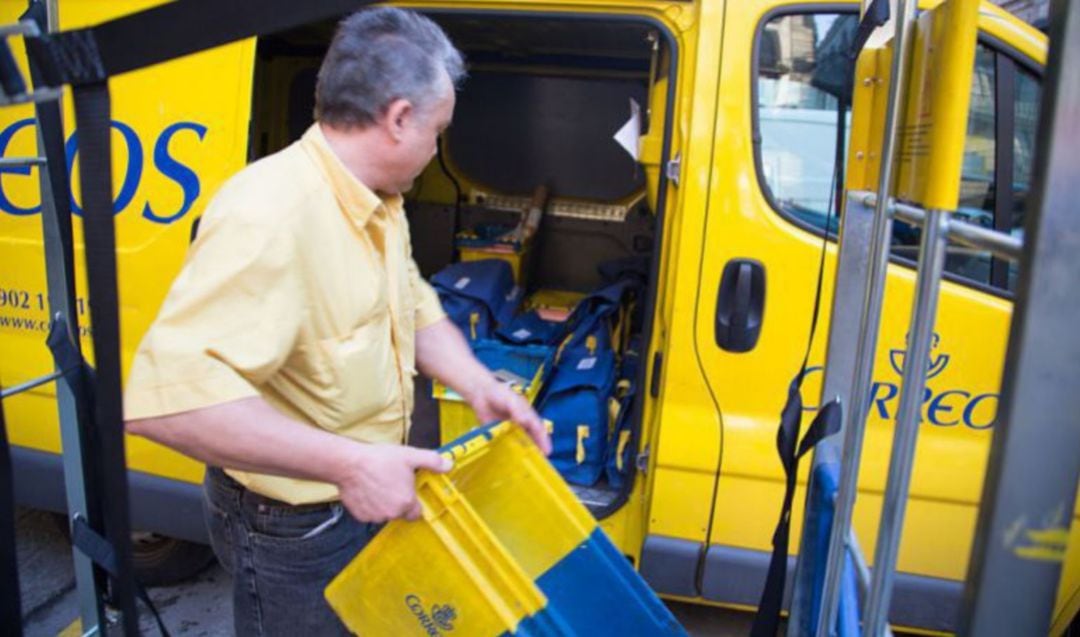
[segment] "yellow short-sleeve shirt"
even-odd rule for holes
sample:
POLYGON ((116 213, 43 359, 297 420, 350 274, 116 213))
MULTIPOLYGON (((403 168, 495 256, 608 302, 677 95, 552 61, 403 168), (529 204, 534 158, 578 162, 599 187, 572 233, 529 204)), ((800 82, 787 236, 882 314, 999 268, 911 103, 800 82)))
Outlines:
MULTIPOLYGON (((156 319, 137 350, 125 393, 125 418, 134 419, 168 415, 257 396, 298 421, 365 442, 404 443, 412 410, 415 367, 415 332, 444 317, 436 292, 421 278, 412 256, 401 196, 380 197, 353 177, 330 149, 317 123, 296 144, 254 163, 230 179, 213 198, 202 219, 199 234, 156 319)), ((334 485, 229 470, 240 483, 263 495, 297 504, 334 500, 339 496, 334 485)))

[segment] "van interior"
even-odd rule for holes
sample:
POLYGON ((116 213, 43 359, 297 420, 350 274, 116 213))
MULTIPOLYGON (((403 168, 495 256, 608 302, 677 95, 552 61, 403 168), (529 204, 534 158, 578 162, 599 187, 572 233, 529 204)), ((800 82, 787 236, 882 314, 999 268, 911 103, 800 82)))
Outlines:
MULTIPOLYGON (((601 284, 598 264, 636 256, 648 264, 649 284, 641 317, 650 317, 657 297, 655 286, 664 183, 660 169, 665 160, 671 50, 657 24, 614 17, 589 19, 521 13, 479 13, 447 10, 429 13, 465 55, 468 75, 459 88, 454 121, 440 142, 440 152, 405 196, 414 256, 425 278, 456 260, 455 235, 481 224, 516 224, 539 186, 551 193, 519 282, 529 294, 541 289, 588 293, 601 284), (615 139, 620 129, 629 140, 625 147, 615 139)), ((260 39, 257 50, 250 155, 251 161, 280 149, 299 138, 312 121, 316 75, 336 23, 326 21, 260 39)), ((419 382, 411 443, 423 446, 437 445, 437 412, 428 382, 419 382)), ((574 489, 599 518, 620 507, 633 480, 617 490, 601 479, 596 485, 574 489)), ((648 343, 649 319, 640 319, 633 327, 648 343)), ((642 363, 637 386, 649 391, 642 363)), ((640 397, 634 429, 640 437, 640 397)))

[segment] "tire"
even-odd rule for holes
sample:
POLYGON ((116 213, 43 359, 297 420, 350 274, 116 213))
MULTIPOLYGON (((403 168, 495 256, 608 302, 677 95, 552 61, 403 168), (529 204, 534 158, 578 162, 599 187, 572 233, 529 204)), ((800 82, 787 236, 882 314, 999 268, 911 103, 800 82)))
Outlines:
POLYGON ((134 532, 132 536, 132 553, 136 579, 145 586, 161 586, 177 584, 186 581, 206 569, 215 559, 213 552, 209 546, 146 532, 134 532))
MULTIPOLYGON (((167 586, 181 583, 193 577, 207 568, 215 559, 212 549, 208 546, 148 532, 132 532, 132 556, 136 580, 144 586, 167 586)), ((55 514, 56 524, 70 540, 70 531, 67 518, 64 514, 55 514)))

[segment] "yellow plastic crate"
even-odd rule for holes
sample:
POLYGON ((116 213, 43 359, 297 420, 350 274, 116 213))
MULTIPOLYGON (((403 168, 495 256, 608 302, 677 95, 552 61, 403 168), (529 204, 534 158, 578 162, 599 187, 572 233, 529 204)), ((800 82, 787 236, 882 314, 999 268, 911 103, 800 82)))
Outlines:
POLYGON ((519 286, 525 287, 525 279, 530 251, 529 244, 527 243, 519 248, 515 248, 508 245, 501 245, 489 247, 470 247, 462 246, 458 248, 460 261, 465 262, 492 259, 497 259, 507 262, 511 267, 515 283, 519 286))
MULTIPOLYGON (((545 376, 550 369, 553 350, 547 347, 531 345, 514 346, 494 341, 479 341, 473 345, 474 352, 480 360, 502 380, 511 383, 512 388, 525 396, 530 403, 534 402, 540 390, 545 376)), ((440 443, 445 445, 470 431, 481 424, 472 409, 457 392, 433 379, 432 384, 432 396, 437 400, 440 426, 440 443)))
POLYGON ((535 292, 525 300, 525 310, 538 310, 542 319, 551 320, 565 321, 572 312, 574 308, 586 295, 580 292, 548 289, 542 289, 535 292))
POLYGON ((350 631, 367 636, 454 635, 481 637, 508 635, 685 635, 684 631, 604 534, 597 523, 520 427, 502 423, 486 426, 440 450, 456 462, 449 474, 418 473, 417 492, 423 512, 419 522, 391 521, 327 587, 325 597, 350 631))

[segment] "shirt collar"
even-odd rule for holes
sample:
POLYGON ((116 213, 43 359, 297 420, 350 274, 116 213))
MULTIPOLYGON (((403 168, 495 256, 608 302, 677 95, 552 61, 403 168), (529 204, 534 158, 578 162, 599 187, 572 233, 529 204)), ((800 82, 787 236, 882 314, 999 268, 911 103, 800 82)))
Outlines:
POLYGON ((402 200, 401 194, 381 197, 360 181, 349 171, 330 147, 317 121, 306 131, 301 140, 301 145, 315 162, 328 182, 344 213, 359 228, 365 227, 373 214, 381 205, 389 211, 401 210, 402 200))

